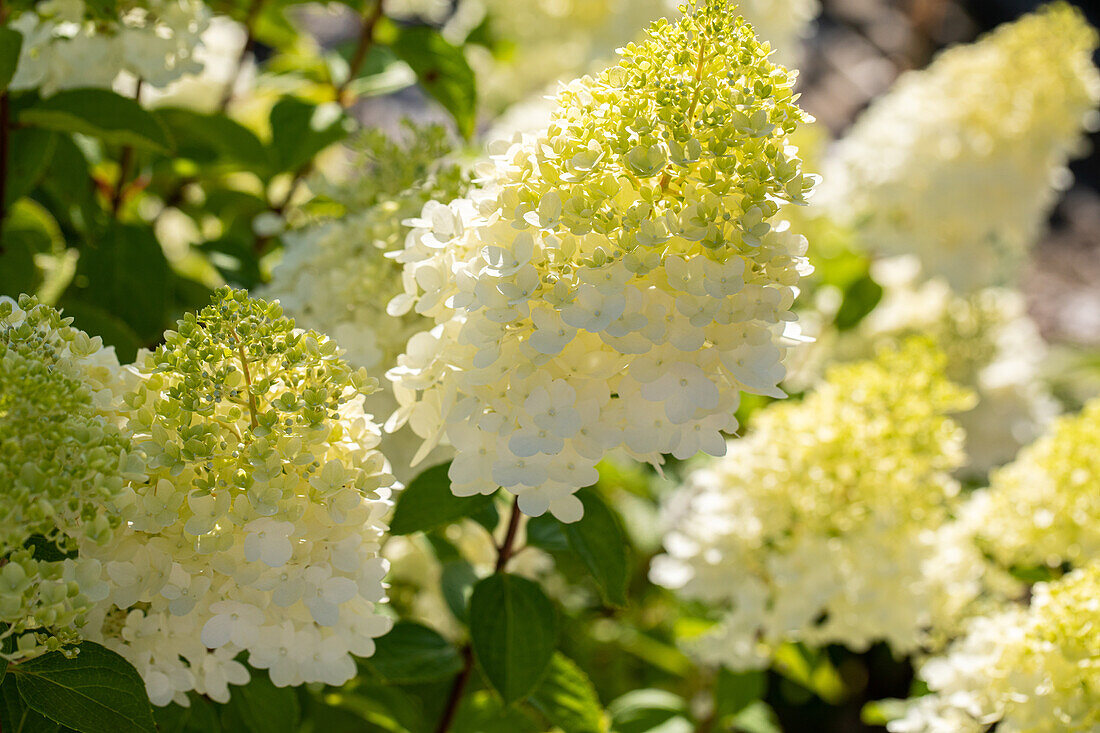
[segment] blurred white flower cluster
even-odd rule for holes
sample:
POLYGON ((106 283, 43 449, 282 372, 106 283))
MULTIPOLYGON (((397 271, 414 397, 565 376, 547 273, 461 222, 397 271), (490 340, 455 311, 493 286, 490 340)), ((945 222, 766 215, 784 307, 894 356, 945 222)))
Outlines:
POLYGON ((890 253, 915 253, 929 276, 941 276, 962 292, 1011 280, 1069 176, 1066 163, 1081 150, 1083 129, 1096 126, 1100 76, 1090 60, 1098 38, 1079 10, 1058 2, 996 29, 977 42, 946 50, 927 69, 905 73, 890 92, 875 102, 829 156, 819 201, 843 219, 858 223, 859 234, 869 248, 890 253))
POLYGON ((974 496, 972 511, 981 546, 997 561, 1006 567, 1033 568, 1044 565, 1056 568, 1064 564, 1077 567, 1100 559, 1100 399, 1093 399, 1080 413, 1059 418, 1045 436, 1023 450, 1014 462, 993 473, 989 488, 974 496))
POLYGON ((595 65, 608 60, 617 47, 635 39, 650 22, 674 8, 665 0, 463 0, 444 32, 457 40, 465 37, 482 23, 486 23, 492 36, 507 40, 507 52, 494 54, 489 49, 476 45, 467 45, 467 56, 478 77, 479 95, 487 107, 498 109, 529 96, 560 80, 568 79, 587 72, 595 65))
POLYGON ((0 621, 6 626, 0 636, 14 642, 5 659, 23 659, 80 639, 75 628, 89 609, 107 596, 107 586, 99 579, 103 568, 97 560, 85 557, 67 558, 79 545, 108 543, 120 522, 105 507, 124 492, 129 482, 144 480, 145 464, 121 429, 117 406, 120 367, 112 349, 74 327, 55 310, 23 295, 18 302, 0 296, 0 487, 0 553, 5 559, 0 571, 0 621))
POLYGON ((948 626, 981 589, 982 561, 964 528, 951 520, 951 508, 959 487, 950 474, 963 463, 963 432, 948 414, 970 406, 972 396, 943 377, 945 358, 924 339, 912 339, 897 350, 884 350, 875 360, 832 367, 823 383, 800 403, 777 403, 756 414, 750 435, 730 443, 728 455, 695 471, 667 508, 672 529, 665 539, 666 554, 655 559, 650 570, 653 581, 713 606, 722 614, 718 623, 690 645, 700 658, 736 669, 767 667, 774 649, 785 640, 815 645, 842 644, 858 651, 885 640, 898 655, 913 651, 926 641, 928 629, 948 626))
POLYGON ((1100 581, 1100 566, 1092 565, 1054 582, 1036 584, 1029 608, 1011 608, 996 615, 974 619, 965 637, 953 644, 945 656, 928 660, 919 673, 933 693, 911 701, 905 716, 888 724, 890 733, 979 733, 995 729, 1000 733, 1086 733, 1100 729, 1100 581))
POLYGON ((23 42, 15 74, 10 85, 12 89, 38 88, 46 97, 60 90, 84 87, 111 88, 123 73, 155 88, 164 87, 186 74, 197 73, 203 68, 194 57, 211 12, 201 0, 151 0, 119 3, 117 15, 104 18, 95 16, 96 7, 87 5, 83 0, 48 0, 13 16, 9 25, 23 35, 23 42))
POLYGON ((780 396, 782 334, 797 335, 790 310, 800 275, 807 272, 804 239, 768 222, 782 201, 801 203, 812 186, 786 136, 806 117, 792 102, 794 77, 768 61, 761 45, 725 2, 714 0, 675 23, 657 21, 643 44, 626 47, 620 65, 562 88, 553 122, 545 132, 498 146, 484 189, 447 205, 429 202, 401 254, 406 292, 391 301, 390 314, 421 313, 439 325, 413 337, 391 374, 401 408, 392 425, 407 421, 425 441, 422 454, 444 439, 458 451, 449 473, 456 495, 491 493, 500 485, 518 496, 522 511, 576 521, 584 510, 574 491, 597 481, 596 462, 620 446, 637 459, 659 465, 663 454, 723 453, 741 391, 780 396))
POLYGON ((200 314, 189 314, 166 337, 167 343, 137 366, 138 388, 126 398, 133 443, 147 458, 149 480, 112 498, 111 505, 125 523, 107 543, 82 542, 80 554, 102 564, 106 598, 90 612, 82 635, 114 649, 139 669, 153 704, 186 703, 190 689, 222 702, 229 698, 228 684, 245 684, 250 674, 235 658, 244 651, 251 667, 267 669, 275 686, 319 682, 340 685, 356 673, 351 654, 368 657, 392 621, 377 614, 376 605, 385 600, 385 562, 378 556, 392 481, 378 450, 379 431, 362 412, 363 394, 376 384, 341 360, 335 343, 318 333, 297 330, 277 307, 225 289, 200 314))
MULTIPOLYGON (((406 142, 393 142, 380 133, 366 134, 358 144, 354 177, 338 184, 318 184, 319 193, 345 206, 349 213, 339 218, 325 219, 285 235, 286 252, 272 273, 270 282, 257 291, 261 298, 278 300, 288 315, 300 325, 332 336, 345 351, 343 356, 354 365, 378 374, 394 366, 410 337, 432 325, 428 320, 415 314, 392 318, 385 313, 388 302, 403 290, 400 265, 386 254, 401 248, 410 229, 404 221, 417 215, 428 201, 448 201, 463 194, 467 181, 458 164, 447 159, 452 150, 441 127, 408 128, 406 142)), ((408 466, 419 442, 407 430, 383 436, 383 448, 401 481, 412 479, 408 466)), ((378 390, 367 398, 366 409, 382 421, 398 408, 391 390, 378 390)))
MULTIPOLYGON (((957 295, 942 278, 921 279, 919 262, 913 255, 886 259, 872 263, 871 276, 883 289, 882 299, 854 330, 819 334, 819 342, 808 350, 826 352, 815 357, 844 360, 868 357, 878 348, 917 334, 928 335, 947 356, 947 376, 954 382, 973 390, 979 396, 976 406, 955 416, 966 432, 967 463, 961 470, 966 476, 983 477, 992 468, 1011 460, 1020 448, 1035 439, 1059 409, 1040 373, 1048 350, 1033 321, 1028 316, 1022 295, 1013 289, 987 288, 965 295, 957 295)), ((800 374, 801 381, 808 382, 810 375, 800 374)))

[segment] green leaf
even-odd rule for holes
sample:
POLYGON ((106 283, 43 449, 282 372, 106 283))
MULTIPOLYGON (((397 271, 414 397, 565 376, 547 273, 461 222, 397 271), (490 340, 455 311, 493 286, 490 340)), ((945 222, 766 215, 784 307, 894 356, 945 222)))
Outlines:
POLYGON ((719 671, 715 687, 715 714, 717 719, 721 720, 728 716, 736 715, 763 696, 766 690, 766 674, 762 671, 756 670, 734 673, 723 667, 719 671))
POLYGON ((335 103, 317 106, 293 97, 285 97, 274 106, 269 117, 272 134, 270 152, 278 171, 297 171, 322 150, 344 138, 350 132, 350 122, 335 103))
POLYGON ((842 678, 826 654, 818 650, 810 650, 799 644, 787 642, 779 646, 773 654, 773 668, 786 679, 815 694, 823 700, 832 704, 838 703, 845 696, 845 687, 842 678))
POLYGON ((21 293, 34 294, 43 279, 34 261, 34 249, 26 232, 18 231, 11 231, 5 226, 0 238, 0 294, 15 298, 21 293))
POLYGON ((55 134, 56 142, 45 174, 40 181, 36 197, 44 202, 60 225, 72 235, 78 232, 84 232, 95 219, 104 213, 96 198, 95 187, 85 153, 70 136, 55 134))
POLYGON ((438 30, 427 26, 395 26, 390 24, 379 33, 384 38, 393 34, 389 44, 396 55, 408 64, 416 74, 418 81, 427 93, 441 104, 453 117, 460 133, 468 140, 473 134, 475 129, 477 95, 475 74, 468 64, 462 48, 454 46, 444 39, 438 30))
POLYGON ((451 493, 448 471, 450 463, 430 468, 418 475, 398 496, 389 532, 394 535, 404 535, 419 531, 427 531, 453 522, 476 512, 492 501, 491 495, 478 495, 470 497, 458 497, 451 493))
POLYGON ((603 733, 609 729, 595 689, 585 673, 572 661, 560 653, 555 653, 545 676, 530 696, 531 703, 553 724, 570 733, 603 733))
POLYGON ((5 204, 9 207, 17 200, 32 191, 46 172, 59 135, 46 130, 30 128, 10 130, 9 147, 10 156, 8 164, 5 193, 5 204))
POLYGON ((23 41, 22 35, 17 31, 6 26, 0 28, 0 93, 7 89, 16 71, 23 41))
POLYGON ((168 134, 160 122, 134 100, 104 89, 74 89, 62 91, 23 110, 17 116, 17 123, 67 133, 79 133, 98 138, 109 144, 124 145, 165 153, 172 147, 168 134))
POLYGON ((263 282, 263 274, 260 269, 258 257, 253 246, 253 240, 230 236, 226 236, 219 239, 205 242, 199 245, 199 249, 205 253, 209 261, 229 284, 248 289, 254 288, 263 282))
POLYGON ((470 515, 470 519, 482 526, 491 534, 495 531, 500 521, 500 514, 495 502, 489 502, 470 515))
POLYGON ((629 544, 617 517, 596 491, 590 488, 578 490, 576 495, 584 505, 584 514, 580 521, 572 523, 559 523, 570 547, 582 560, 592 574, 605 601, 616 606, 625 606, 627 602, 626 588, 629 576, 629 544))
POLYGON ((462 669, 462 661, 458 652, 452 644, 431 628, 408 621, 398 621, 389 633, 375 640, 376 649, 371 657, 361 660, 361 664, 388 682, 395 684, 411 684, 453 677, 462 669))
POLYGON ((907 709, 914 698, 906 699, 889 698, 865 703, 860 712, 860 720, 868 726, 883 726, 892 721, 904 717, 907 709))
POLYGON ((872 311, 882 298, 883 288, 868 275, 864 275, 853 282, 846 288, 841 304, 834 318, 834 323, 838 330, 843 331, 852 329, 857 325, 872 311))
POLYGON ((170 132, 176 144, 177 156, 207 163, 226 161, 236 163, 261 174, 268 172, 272 163, 267 149, 252 131, 223 114, 205 114, 182 108, 167 107, 159 109, 153 113, 170 132))
POLYGON ((188 694, 190 705, 186 707, 173 703, 163 707, 157 706, 152 707, 158 733, 217 733, 222 730, 215 705, 209 699, 192 692, 188 694))
POLYGON ((783 733, 777 717, 771 707, 762 701, 757 701, 751 704, 731 721, 731 731, 737 731, 741 733, 783 733))
POLYGON ((59 727, 57 723, 40 715, 26 706, 19 694, 14 677, 7 677, 0 686, 0 729, 5 733, 56 733, 59 727))
POLYGON ((518 576, 499 573, 480 581, 475 587, 470 602, 470 630, 471 642, 476 658, 488 681, 500 694, 506 705, 525 696, 535 687, 549 664, 557 642, 557 616, 554 606, 537 584, 518 576))
POLYGON ((613 719, 613 730, 617 733, 692 733, 695 729, 689 718, 687 703, 680 697, 670 692, 657 689, 641 689, 625 694, 611 703, 608 707, 613 719))
POLYGON ((526 534, 528 544, 553 553, 570 551, 570 545, 562 529, 562 525, 548 512, 540 516, 531 518, 527 523, 526 534))
POLYGON ((543 729, 538 726, 517 707, 505 707, 489 691, 480 690, 463 698, 449 733, 537 733, 543 729))
POLYGON ((65 300, 77 300, 97 307, 127 324, 144 344, 159 341, 164 329, 169 325, 170 285, 170 267, 152 229, 136 225, 114 224, 97 242, 81 249, 74 282, 65 295, 65 300))
POLYGON ((294 689, 290 687, 276 687, 271 681, 266 670, 250 669, 251 678, 248 684, 233 688, 227 708, 253 733, 296 733, 300 717, 300 708, 294 689))
POLYGON ((52 652, 19 664, 8 673, 16 680, 20 696, 34 711, 81 733, 106 733, 155 731, 154 720, 143 682, 139 674, 123 657, 95 643, 86 641, 79 646, 79 654, 70 660, 58 652, 52 652))
POLYGON ((442 564, 441 579, 441 588, 444 599, 455 618, 464 623, 468 622, 468 614, 469 600, 478 577, 472 566, 464 560, 452 560, 442 564))

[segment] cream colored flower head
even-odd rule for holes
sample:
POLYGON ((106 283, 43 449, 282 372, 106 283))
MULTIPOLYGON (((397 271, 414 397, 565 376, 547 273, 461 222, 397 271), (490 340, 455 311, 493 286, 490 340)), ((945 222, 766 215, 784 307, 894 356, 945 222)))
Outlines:
POLYGON ((1084 131, 1096 125, 1100 90, 1100 75, 1091 60, 1099 39, 1079 9, 1059 1, 996 29, 974 43, 951 48, 937 57, 927 69, 905 73, 890 92, 875 102, 837 146, 827 166, 820 202, 857 226, 868 247, 894 254, 913 253, 920 257, 927 274, 944 276, 959 291, 1015 281, 1021 261, 1037 238, 1058 195, 1069 183, 1068 161, 1081 152, 1084 131))
POLYGON ((251 667, 267 669, 276 686, 318 682, 340 685, 356 673, 351 655, 370 656, 374 638, 388 631, 391 621, 379 614, 386 564, 378 554, 393 481, 378 450, 379 430, 362 411, 363 398, 377 383, 345 363, 334 341, 315 332, 298 330, 277 305, 249 298, 243 292, 221 289, 207 308, 184 317, 162 346, 138 365, 142 383, 127 399, 134 444, 148 456, 149 481, 115 501, 127 524, 106 546, 82 546, 80 551, 100 561, 111 592, 89 624, 87 635, 124 655, 139 669, 154 705, 183 702, 190 689, 224 702, 230 694, 227 684, 244 684, 250 675, 235 657, 244 652, 251 667))
POLYGON ((60 90, 86 87, 111 88, 123 73, 154 88, 161 88, 186 75, 200 72, 202 67, 195 58, 195 52, 209 23, 211 10, 200 0, 128 0, 114 5, 112 15, 103 17, 103 3, 86 3, 82 0, 49 0, 33 4, 33 9, 13 13, 9 26, 21 34, 23 39, 18 64, 10 85, 14 89, 39 88, 46 97, 60 90))
POLYGON ((998 614, 973 620, 966 636, 954 644, 946 655, 928 660, 919 673, 933 692, 911 701, 905 716, 888 724, 890 733, 984 733, 995 728, 998 733, 1090 733, 1100 728, 1100 616, 1100 565, 1093 564, 1053 582, 1035 585, 1029 608, 1010 608, 998 614))
POLYGON ((1057 568, 1065 564, 1079 566, 1100 560, 1100 399, 1093 399, 1078 414, 1064 416, 1055 421, 1048 433, 1023 450, 1014 462, 993 473, 989 489, 977 497, 974 508, 975 521, 983 547, 1003 566, 1025 570, 1041 566, 1057 568))
POLYGON ((0 555, 6 559, 0 570, 0 621, 5 627, 0 636, 13 638, 13 652, 3 655, 9 659, 22 659, 80 640, 79 627, 87 612, 107 595, 99 561, 74 556, 80 544, 104 545, 119 528, 120 518, 106 508, 126 491, 128 483, 144 479, 144 461, 119 428, 116 402, 122 383, 113 349, 104 349, 101 340, 71 326, 72 319, 28 296, 20 296, 18 301, 0 296, 0 487, 0 555))
POLYGON ((823 383, 800 403, 775 404, 756 414, 749 436, 731 442, 728 455, 695 471, 667 507, 666 553, 652 562, 652 580, 713 608, 717 624, 688 645, 700 658, 736 669, 767 667, 775 648, 786 640, 814 645, 842 644, 858 651, 884 640, 900 655, 920 648, 929 629, 948 623, 979 593, 982 564, 966 533, 950 521, 950 511, 959 487, 951 474, 963 461, 963 432, 948 414, 971 405, 972 396, 943 377, 945 359, 927 340, 912 339, 896 350, 884 350, 876 359, 833 367, 823 383))
POLYGON ((499 485, 517 495, 523 512, 537 516, 548 510, 565 522, 579 519, 583 509, 573 492, 596 481, 596 464, 607 453, 620 447, 639 460, 660 464, 662 454, 723 453, 741 390, 780 397, 783 347, 797 334, 791 309, 800 275, 808 272, 805 240, 772 220, 782 202, 803 203, 812 185, 786 135, 808 117, 795 106, 792 74, 774 64, 730 3, 712 0, 674 22, 656 21, 643 43, 625 47, 619 65, 561 88, 553 121, 545 132, 499 145, 480 192, 448 204, 427 204, 397 259, 404 264, 405 292, 390 302, 391 315, 414 311, 434 320, 435 327, 414 336, 390 375, 401 406, 389 426, 408 422, 425 441, 422 454, 444 440, 458 451, 450 475, 456 495, 494 492, 499 485))

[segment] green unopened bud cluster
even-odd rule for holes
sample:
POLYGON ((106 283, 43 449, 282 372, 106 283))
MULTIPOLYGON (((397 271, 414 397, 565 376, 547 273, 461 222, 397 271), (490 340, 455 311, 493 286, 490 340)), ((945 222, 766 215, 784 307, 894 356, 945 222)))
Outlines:
POLYGON ((99 562, 70 557, 81 543, 102 544, 109 540, 121 520, 106 509, 131 481, 144 479, 144 462, 116 423, 117 413, 96 405, 110 402, 112 381, 119 376, 119 366, 112 349, 104 349, 100 340, 75 329, 55 310, 23 295, 18 302, 0 298, 0 487, 0 554, 5 560, 0 572, 0 622, 6 625, 5 635, 16 636, 15 651, 7 658, 25 658, 75 639, 75 629, 92 603, 105 598, 105 588, 99 580, 99 562))

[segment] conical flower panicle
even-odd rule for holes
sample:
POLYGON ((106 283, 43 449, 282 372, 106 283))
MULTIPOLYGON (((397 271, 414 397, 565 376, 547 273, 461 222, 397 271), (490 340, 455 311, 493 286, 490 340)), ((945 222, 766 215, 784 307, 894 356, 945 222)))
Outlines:
POLYGON ((767 49, 727 2, 712 0, 687 9, 679 22, 657 21, 643 42, 624 47, 619 65, 561 87, 553 120, 546 131, 502 144, 483 175, 484 188, 465 199, 426 206, 398 259, 404 263, 405 292, 390 302, 391 315, 413 310, 435 320, 436 327, 413 337, 391 376, 401 406, 389 427, 408 422, 425 440, 422 456, 442 439, 458 450, 449 475, 456 495, 488 494, 501 485, 518 496, 522 511, 574 521, 583 513, 575 489, 596 482, 595 465, 607 452, 621 448, 640 460, 659 464, 668 452, 680 457, 724 451, 723 431, 733 431, 740 390, 780 397, 782 334, 797 335, 790 309, 800 275, 806 273, 805 240, 771 221, 782 202, 802 203, 812 186, 786 136, 808 117, 795 106, 794 74, 769 62, 767 49))
POLYGON ((380 431, 362 411, 363 399, 377 383, 346 363, 329 337, 299 329, 273 305, 227 288, 217 292, 212 305, 185 317, 166 335, 166 343, 139 365, 140 385, 128 398, 133 443, 148 456, 149 480, 115 501, 127 525, 105 546, 83 545, 80 551, 101 561, 111 591, 89 621, 87 636, 121 653, 139 669, 153 704, 183 703, 190 689, 224 702, 230 695, 227 685, 248 682, 248 670, 234 659, 243 652, 252 667, 267 669, 278 687, 319 681, 338 686, 356 674, 351 654, 370 656, 374 638, 388 631, 392 621, 376 612, 384 597, 385 562, 378 556, 393 480, 377 447, 380 431))

